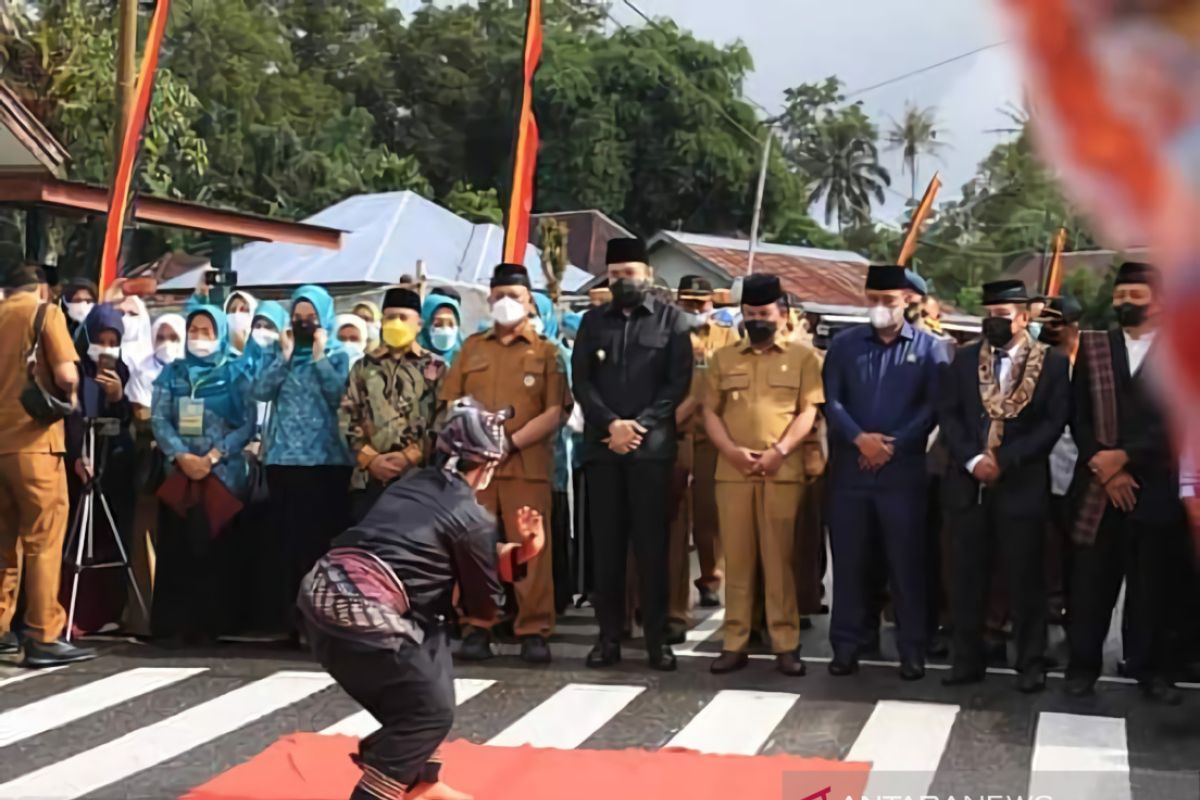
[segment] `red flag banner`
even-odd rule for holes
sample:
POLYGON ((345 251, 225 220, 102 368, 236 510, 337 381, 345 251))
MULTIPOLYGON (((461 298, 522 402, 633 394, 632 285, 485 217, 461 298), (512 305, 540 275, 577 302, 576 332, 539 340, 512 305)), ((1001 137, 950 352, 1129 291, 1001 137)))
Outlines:
POLYGON ((529 0, 525 38, 523 80, 514 147, 512 186, 507 214, 504 248, 504 262, 520 264, 524 262, 525 249, 529 241, 529 224, 533 201, 539 134, 533 107, 533 79, 539 64, 542 51, 542 29, 541 0, 529 0))
POLYGON ((941 183, 939 174, 935 173, 920 203, 914 212, 897 261, 898 265, 905 267, 915 252, 920 231, 927 216, 932 207, 941 183))
POLYGON ((1062 260, 1067 232, 1066 227, 1060 227, 1055 238, 1054 247, 1047 273, 1045 291, 1046 297, 1054 297, 1060 295, 1063 277, 1063 267, 1062 260))
POLYGON ((122 146, 110 193, 105 236, 102 254, 99 288, 102 295, 118 276, 118 264, 125 224, 130 207, 130 192, 150 104, 160 48, 169 14, 170 0, 157 0, 150 26, 138 78, 133 112, 127 120, 122 135, 122 146))

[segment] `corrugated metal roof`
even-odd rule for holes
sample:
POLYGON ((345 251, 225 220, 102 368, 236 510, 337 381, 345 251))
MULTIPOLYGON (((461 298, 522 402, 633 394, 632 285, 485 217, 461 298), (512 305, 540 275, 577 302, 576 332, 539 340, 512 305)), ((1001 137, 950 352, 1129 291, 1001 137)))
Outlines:
MULTIPOLYGON (((359 195, 340 202, 310 217, 306 222, 345 231, 340 251, 333 251, 307 246, 255 241, 233 252, 233 269, 238 273, 238 285, 246 288, 314 283, 329 286, 344 284, 394 284, 402 275, 415 275, 417 260, 423 260, 428 276, 446 281, 487 282, 492 267, 502 259, 503 237, 500 227, 488 224, 477 225, 410 191, 359 195)), ((535 287, 545 285, 538 250, 528 245, 524 259, 535 287)), ((563 284, 569 291, 583 284, 591 276, 570 266, 563 284)), ((163 285, 165 291, 189 289, 195 282, 195 276, 184 275, 163 285)))

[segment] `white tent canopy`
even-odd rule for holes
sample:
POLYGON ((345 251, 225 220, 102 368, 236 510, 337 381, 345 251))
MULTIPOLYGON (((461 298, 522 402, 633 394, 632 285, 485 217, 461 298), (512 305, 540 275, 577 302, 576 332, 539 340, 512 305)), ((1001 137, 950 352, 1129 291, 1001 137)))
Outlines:
MULTIPOLYGON (((338 285, 390 285, 404 275, 415 276, 417 261, 424 261, 427 279, 435 283, 487 284, 492 268, 502 260, 503 230, 494 224, 475 224, 410 191, 358 195, 341 201, 304 221, 345 231, 339 251, 285 243, 253 242, 235 250, 232 267, 238 274, 238 286, 243 288, 293 286, 312 283, 334 288, 338 285)), ((545 286, 538 249, 528 244, 524 260, 536 289, 545 286)), ((565 290, 574 291, 592 277, 588 273, 569 265, 562 285, 565 290)), ((198 275, 189 272, 165 283, 161 288, 166 291, 189 290, 196 285, 198 275)))

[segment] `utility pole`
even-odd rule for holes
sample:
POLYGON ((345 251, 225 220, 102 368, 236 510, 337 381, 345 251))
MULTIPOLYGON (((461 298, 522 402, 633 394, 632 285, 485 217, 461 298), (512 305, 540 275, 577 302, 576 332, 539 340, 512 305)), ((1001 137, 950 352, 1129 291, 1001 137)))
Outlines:
POLYGON ((114 165, 120 161, 123 131, 134 108, 137 70, 136 61, 138 46, 137 36, 138 30, 138 0, 118 0, 118 20, 116 105, 117 115, 114 131, 114 165))
POLYGON ((762 205, 768 168, 772 137, 772 129, 770 123, 767 124, 765 132, 760 169, 757 186, 755 203, 753 211, 747 266, 747 274, 753 274, 753 267, 759 233, 762 205))

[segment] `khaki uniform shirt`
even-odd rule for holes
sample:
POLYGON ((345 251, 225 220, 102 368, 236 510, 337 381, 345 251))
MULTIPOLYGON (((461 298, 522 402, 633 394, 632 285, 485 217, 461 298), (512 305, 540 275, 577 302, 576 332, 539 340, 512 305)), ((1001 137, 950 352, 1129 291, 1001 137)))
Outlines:
MULTIPOLYGON (((820 360, 813 349, 788 341, 781 335, 770 348, 760 351, 752 347, 747 338, 719 351, 713 357, 707 376, 706 406, 720 417, 735 444, 756 451, 765 451, 780 440, 795 417, 812 405, 824 402, 820 360)), ((803 448, 797 447, 788 457, 779 471, 771 480, 781 482, 799 482, 805 479, 803 448)), ((715 476, 718 481, 741 481, 747 478, 721 455, 715 476)))
MULTIPOLYGON (((736 327, 721 326, 712 321, 692 332, 691 336, 695 360, 692 381, 689 396, 702 403, 706 388, 706 375, 714 354, 719 350, 737 342, 739 337, 736 327)), ((697 441, 707 441, 704 425, 702 409, 697 409, 690 422, 688 429, 679 433, 691 433, 697 441)))
MULTIPOLYGON (((450 402, 469 395, 493 413, 511 405, 515 413, 505 426, 510 435, 552 407, 569 410, 571 406, 566 377, 559 358, 557 344, 537 335, 527 323, 507 345, 491 330, 473 335, 465 341, 443 383, 440 394, 443 402, 450 402)), ((497 477, 549 482, 553 468, 553 435, 514 453, 497 470, 497 477)))
MULTIPOLYGON (((26 356, 34 340, 33 325, 39 303, 38 293, 19 292, 0 302, 0 454, 31 453, 60 454, 65 452, 64 425, 61 421, 48 426, 35 422, 24 409, 19 398, 27 382, 26 356)), ((64 314, 58 306, 49 303, 46 310, 36 372, 41 387, 61 397, 61 393, 54 381, 52 368, 65 363, 78 361, 78 356, 66 325, 64 314)))
POLYGON ((350 447, 356 458, 357 469, 352 479, 352 489, 365 489, 370 478, 365 469, 377 454, 403 452, 412 466, 420 466, 424 461, 437 407, 438 387, 446 369, 443 361, 414 344, 409 352, 400 357, 393 357, 385 347, 366 355, 351 368, 346 392, 340 412, 350 447))

